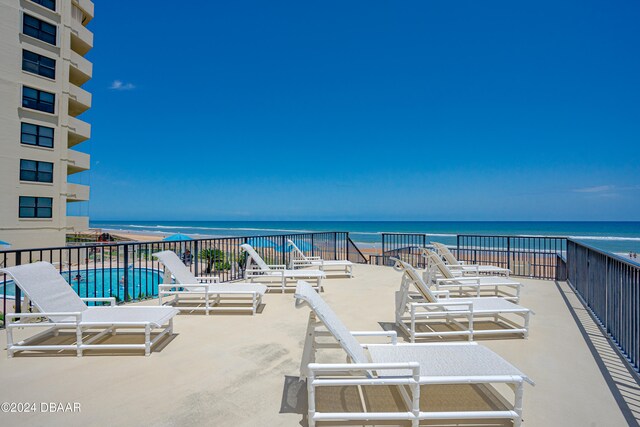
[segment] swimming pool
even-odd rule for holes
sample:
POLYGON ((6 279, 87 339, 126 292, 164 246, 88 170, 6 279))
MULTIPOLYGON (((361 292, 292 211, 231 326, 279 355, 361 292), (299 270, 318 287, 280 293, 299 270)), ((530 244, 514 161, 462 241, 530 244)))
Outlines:
MULTIPOLYGON (((156 269, 144 268, 106 268, 104 269, 85 269, 65 271, 61 273, 64 278, 80 296, 89 298, 100 297, 114 297, 119 301, 124 301, 127 293, 129 299, 139 299, 158 295, 158 284, 162 282, 162 272, 156 269), (128 293, 125 289, 124 281, 125 271, 128 279, 128 293)), ((15 295, 15 286, 12 280, 3 283, 0 275, 0 299, 4 296, 6 290, 6 297, 13 299, 15 295)))

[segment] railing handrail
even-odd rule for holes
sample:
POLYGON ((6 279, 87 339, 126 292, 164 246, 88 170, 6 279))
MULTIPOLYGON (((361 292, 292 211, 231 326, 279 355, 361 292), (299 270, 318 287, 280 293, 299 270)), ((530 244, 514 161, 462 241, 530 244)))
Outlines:
POLYGON ((616 260, 627 264, 631 267, 640 268, 640 263, 636 262, 625 257, 612 252, 602 250, 594 247, 590 245, 577 240, 568 238, 567 241, 584 247, 603 256, 607 256, 616 260))
MULTIPOLYGON (((44 247, 0 250, 0 255, 7 253, 26 252, 57 250, 71 250, 77 248, 86 248, 92 245, 87 244, 91 243, 97 246, 122 246, 138 244, 150 244, 163 242, 167 243, 169 241, 159 240, 152 241, 138 241, 114 242, 107 241, 105 242, 72 242, 75 243, 88 243, 83 245, 73 246, 74 245, 64 246, 44 247)), ((349 232, 320 231, 318 232, 282 233, 283 234, 263 235, 235 236, 209 237, 197 238, 185 240, 174 240, 169 242, 174 243, 182 243, 198 241, 223 240, 242 239, 265 238, 288 236, 296 237, 297 236, 303 236, 312 234, 316 235, 321 234, 337 233, 338 234, 343 233, 348 236, 349 232)))

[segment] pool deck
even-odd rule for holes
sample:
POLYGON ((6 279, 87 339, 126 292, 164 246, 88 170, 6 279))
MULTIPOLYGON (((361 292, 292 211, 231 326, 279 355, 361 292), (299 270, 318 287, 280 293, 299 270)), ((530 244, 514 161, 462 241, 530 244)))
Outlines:
MULTIPOLYGON (((309 308, 295 309, 292 294, 273 293, 265 295, 263 311, 255 316, 222 314, 204 315, 179 315, 175 321, 175 334, 146 358, 140 353, 111 356, 89 350, 82 359, 69 354, 43 357, 37 354, 18 354, 11 360, 0 354, 0 402, 35 402, 81 403, 80 413, 28 414, 0 413, 0 425, 167 425, 260 426, 305 426, 304 406, 306 394, 296 388, 309 308)), ((570 289, 565 283, 524 279, 521 304, 535 311, 528 339, 477 340, 504 357, 532 378, 537 385, 525 387, 524 426, 632 426, 640 417, 640 387, 570 289)), ((394 292, 399 288, 400 274, 388 267, 355 265, 355 279, 333 278, 325 280, 323 296, 351 330, 379 330, 394 322, 394 292)), ((326 359, 341 362, 345 355, 337 352, 326 359)), ((1 331, 0 346, 6 347, 6 334, 1 331)))

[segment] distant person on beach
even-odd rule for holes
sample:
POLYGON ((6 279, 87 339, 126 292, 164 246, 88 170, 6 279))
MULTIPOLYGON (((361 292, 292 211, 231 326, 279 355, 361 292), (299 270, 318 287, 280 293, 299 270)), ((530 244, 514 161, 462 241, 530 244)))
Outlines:
POLYGON ((186 249, 182 256, 182 260, 183 262, 186 266, 190 266, 192 262, 193 258, 193 256, 190 251, 189 249, 186 249))

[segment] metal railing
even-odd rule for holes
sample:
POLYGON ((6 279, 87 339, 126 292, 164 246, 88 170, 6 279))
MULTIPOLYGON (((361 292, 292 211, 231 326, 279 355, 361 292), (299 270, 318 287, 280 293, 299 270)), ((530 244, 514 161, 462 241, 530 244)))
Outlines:
POLYGON ((616 255, 602 251, 584 244, 569 240, 567 250, 566 264, 567 268, 567 281, 624 356, 636 372, 640 372, 640 266, 616 255))
MULTIPOLYGON (((267 263, 289 265, 291 253, 286 240, 291 239, 304 253, 329 260, 348 259, 356 263, 366 263, 367 259, 351 240, 347 232, 322 232, 203 239, 180 241, 128 242, 93 243, 74 246, 0 251, 0 268, 40 261, 46 261, 54 264, 63 276, 81 297, 115 297, 117 301, 141 300, 157 296, 158 284, 162 282, 162 265, 151 255, 157 251, 170 250, 176 252, 196 276, 218 275, 223 282, 243 279, 246 256, 239 246, 245 243, 251 244, 267 263)), ((0 274, 1 313, 20 312, 22 305, 14 303, 22 300, 21 292, 6 274, 0 274)))
POLYGON ((422 254, 422 248, 427 247, 427 238, 425 234, 413 233, 381 233, 382 247, 382 251, 381 255, 370 255, 370 263, 376 265, 384 265, 389 266, 394 264, 389 258, 398 258, 409 263, 417 268, 424 268, 425 263, 422 254))
MULTIPOLYGON (((513 276, 520 276, 543 279, 562 279, 566 277, 564 260, 568 239, 561 237, 515 236, 463 235, 456 235, 456 247, 451 247, 452 251, 460 261, 472 264, 493 265, 511 269, 513 276)), ((391 257, 400 258, 418 268, 424 268, 425 261, 422 255, 422 248, 430 248, 429 242, 430 238, 428 234, 412 233, 382 233, 382 254, 370 256, 370 263, 376 265, 392 265, 391 257)))
POLYGON ((493 265, 510 269, 513 275, 541 279, 558 279, 559 257, 565 257, 567 245, 567 237, 511 236, 459 235, 457 235, 456 254, 459 260, 472 264, 493 265))

